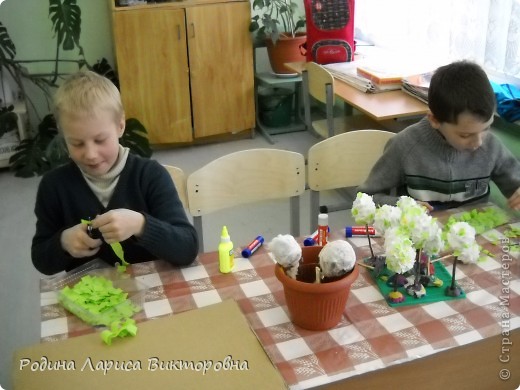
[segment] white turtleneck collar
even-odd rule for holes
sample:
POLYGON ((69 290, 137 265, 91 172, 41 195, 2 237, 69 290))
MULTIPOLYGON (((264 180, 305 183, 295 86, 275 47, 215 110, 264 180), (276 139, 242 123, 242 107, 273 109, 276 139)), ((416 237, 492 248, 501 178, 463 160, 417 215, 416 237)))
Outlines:
POLYGON ((105 207, 107 206, 116 186, 121 173, 125 166, 129 152, 129 149, 119 145, 119 149, 118 158, 113 167, 106 173, 100 176, 93 176, 81 171, 88 185, 92 190, 96 196, 105 207))

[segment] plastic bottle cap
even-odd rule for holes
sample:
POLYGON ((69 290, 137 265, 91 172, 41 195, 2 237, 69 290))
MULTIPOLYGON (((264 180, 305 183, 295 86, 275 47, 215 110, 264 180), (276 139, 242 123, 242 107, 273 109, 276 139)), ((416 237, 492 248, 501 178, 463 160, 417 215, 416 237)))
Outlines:
POLYGON ((316 243, 314 239, 310 237, 306 237, 308 238, 305 238, 303 243, 305 247, 306 246, 314 246, 316 243))
POLYGON ((230 241, 230 237, 226 226, 223 226, 221 234, 221 242, 228 242, 230 241))
POLYGON ((318 225, 323 226, 327 226, 328 224, 328 214, 319 214, 318 217, 318 225))

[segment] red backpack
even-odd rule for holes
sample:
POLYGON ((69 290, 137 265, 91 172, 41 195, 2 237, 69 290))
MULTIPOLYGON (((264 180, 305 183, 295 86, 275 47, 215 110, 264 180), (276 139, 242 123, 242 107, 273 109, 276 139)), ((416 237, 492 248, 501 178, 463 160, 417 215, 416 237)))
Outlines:
POLYGON ((313 61, 319 64, 323 64, 352 61, 354 57, 355 46, 354 39, 354 8, 355 0, 304 0, 306 19, 307 41, 305 46, 307 61, 313 61))

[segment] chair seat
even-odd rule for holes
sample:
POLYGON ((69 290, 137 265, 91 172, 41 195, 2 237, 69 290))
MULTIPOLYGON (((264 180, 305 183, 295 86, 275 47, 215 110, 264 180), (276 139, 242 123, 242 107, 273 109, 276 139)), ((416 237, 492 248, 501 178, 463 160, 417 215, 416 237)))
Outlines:
MULTIPOLYGON (((352 116, 334 117, 334 135, 340 134, 348 131, 366 129, 372 129, 385 130, 381 123, 372 119, 365 115, 354 115, 352 116)), ((320 136, 324 138, 328 138, 328 128, 326 119, 312 121, 312 126, 315 132, 320 136)))

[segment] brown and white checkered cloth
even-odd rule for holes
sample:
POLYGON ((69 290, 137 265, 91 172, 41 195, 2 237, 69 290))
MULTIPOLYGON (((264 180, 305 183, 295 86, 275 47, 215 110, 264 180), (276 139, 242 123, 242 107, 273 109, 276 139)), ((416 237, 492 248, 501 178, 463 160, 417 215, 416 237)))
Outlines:
MULTIPOLYGON (((324 384, 388 366, 396 362, 408 361, 454 347, 470 343, 520 327, 520 250, 503 233, 510 226, 504 225, 479 236, 477 242, 494 256, 475 264, 457 266, 457 282, 466 293, 466 299, 454 300, 394 308, 387 304, 370 274, 363 268, 354 283, 340 323, 329 331, 308 331, 295 326, 290 321, 281 283, 275 278, 273 261, 263 246, 249 259, 236 258, 234 272, 222 275, 218 268, 218 256, 216 252, 202 254, 191 267, 175 268, 162 261, 154 261, 132 265, 129 269, 131 275, 148 287, 145 298, 144 310, 135 317, 138 321, 183 312, 231 299, 237 302, 266 351, 292 389, 302 389, 324 384)), ((43 342, 63 339, 93 332, 92 328, 66 311, 57 303, 55 293, 44 278, 41 282, 41 338, 43 342)), ((360 259, 369 253, 366 238, 349 239, 360 259)), ((445 221, 449 215, 462 210, 450 210, 436 214, 440 221, 445 221)), ((330 239, 339 239, 343 236, 335 232, 330 239)), ((451 272, 451 259, 444 263, 451 272)), ((381 247, 376 243, 374 252, 381 252, 381 247)), ((520 227, 520 221, 512 224, 520 227)))

